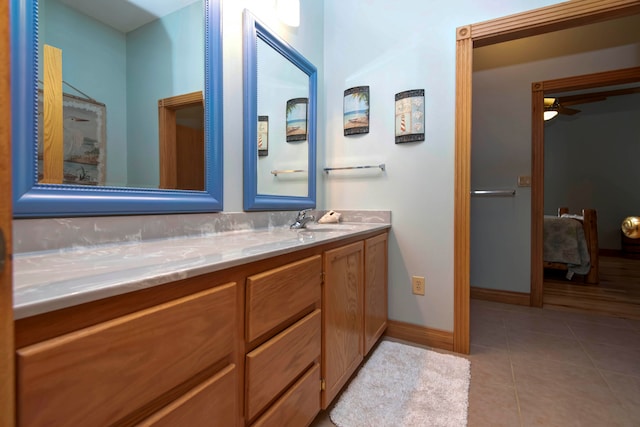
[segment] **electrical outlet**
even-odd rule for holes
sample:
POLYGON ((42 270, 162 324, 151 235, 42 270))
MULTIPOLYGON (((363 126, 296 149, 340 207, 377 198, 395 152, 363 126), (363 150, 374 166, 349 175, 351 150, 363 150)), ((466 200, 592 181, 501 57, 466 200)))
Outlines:
POLYGON ((421 276, 412 276, 412 290, 413 294, 420 295, 425 295, 425 278, 421 276))

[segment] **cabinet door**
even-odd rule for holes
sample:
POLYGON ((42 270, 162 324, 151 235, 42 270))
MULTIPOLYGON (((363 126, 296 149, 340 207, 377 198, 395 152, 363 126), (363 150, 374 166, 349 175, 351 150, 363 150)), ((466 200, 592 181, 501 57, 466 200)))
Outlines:
POLYGON ((367 355, 371 349, 384 332, 387 326, 387 288, 388 278, 387 267, 388 263, 387 254, 387 238, 388 234, 386 233, 365 240, 365 277, 364 300, 364 354, 367 355))
POLYGON ((325 252, 324 263, 325 278, 323 288, 323 297, 322 310, 323 314, 322 373, 325 383, 325 388, 322 395, 322 408, 326 409, 357 368, 363 359, 363 288, 364 274, 363 270, 364 242, 359 242, 325 252))

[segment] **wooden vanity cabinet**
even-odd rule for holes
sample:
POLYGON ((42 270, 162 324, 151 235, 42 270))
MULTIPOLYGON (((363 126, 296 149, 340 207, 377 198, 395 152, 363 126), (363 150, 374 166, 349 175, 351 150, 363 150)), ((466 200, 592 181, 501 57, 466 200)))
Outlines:
MULTIPOLYGON (((238 340, 238 288, 236 283, 227 283, 107 320, 19 348, 16 356, 18 426, 143 425, 151 426, 188 425, 226 426, 237 425, 239 418, 239 376, 235 357, 238 340)), ((72 324, 74 318, 64 320, 72 324)))
POLYGON ((326 409, 347 382, 385 330, 387 318, 387 231, 318 246, 171 283, 18 320, 16 326, 17 426, 137 425, 144 426, 309 426, 322 408, 326 409))
POLYGON ((326 409, 347 383, 365 357, 385 331, 387 323, 387 232, 362 241, 326 251, 324 255, 323 316, 323 337, 322 375, 323 379, 322 408, 326 409))
POLYGON ((316 255, 248 277, 246 283, 246 339, 248 351, 245 358, 245 420, 247 425, 262 426, 305 426, 310 424, 320 410, 320 381, 319 366, 321 351, 321 297, 322 255, 316 255))

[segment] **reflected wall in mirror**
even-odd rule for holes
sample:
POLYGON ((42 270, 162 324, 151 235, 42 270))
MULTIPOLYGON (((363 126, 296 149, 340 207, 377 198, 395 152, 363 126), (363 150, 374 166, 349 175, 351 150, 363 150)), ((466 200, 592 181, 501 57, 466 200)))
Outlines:
POLYGON ((294 108, 297 104, 289 101, 295 99, 307 99, 309 91, 309 77, 296 66, 258 37, 257 42, 257 108, 258 116, 266 116, 270 118, 272 126, 269 130, 269 136, 272 143, 269 155, 259 157, 257 164, 257 194, 308 197, 307 167, 309 148, 306 132, 300 133, 302 129, 306 130, 307 114, 306 104, 303 114, 295 115, 301 108, 294 108), (282 174, 275 176, 270 172, 275 170, 305 170, 305 172, 282 174), (294 133, 301 134, 301 138, 294 142, 286 143, 289 136, 294 133))
POLYGON ((13 117, 14 216, 70 216, 75 215, 222 211, 222 102, 220 7, 219 0, 175 0, 148 3, 144 8, 131 1, 69 0, 12 0, 11 12, 12 52, 12 110, 31 112, 13 117))
POLYGON ((316 110, 317 72, 315 66, 258 20, 249 11, 245 9, 244 71, 245 75, 244 106, 244 210, 300 209, 315 207, 316 197, 316 110), (268 140, 268 151, 259 149, 260 141, 268 140), (268 135, 257 131, 268 129, 268 135), (264 126, 267 117, 269 126, 264 126))

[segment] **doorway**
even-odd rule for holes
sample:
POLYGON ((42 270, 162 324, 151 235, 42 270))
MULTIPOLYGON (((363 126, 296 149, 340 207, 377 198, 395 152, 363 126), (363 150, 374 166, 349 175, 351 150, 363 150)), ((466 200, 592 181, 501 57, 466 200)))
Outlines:
MULTIPOLYGON (((638 305, 640 298, 632 286, 615 284, 615 280, 636 282, 638 273, 636 263, 606 256, 596 262, 595 268, 601 270, 603 283, 609 283, 609 289, 604 287, 564 284, 560 281, 551 281, 552 293, 544 292, 545 283, 542 252, 543 244, 543 234, 532 235, 531 278, 531 292, 541 296, 540 305, 550 303, 564 307, 588 309, 611 315, 638 316, 638 305)), ((609 87, 620 85, 637 84, 640 80, 640 67, 623 69, 532 83, 532 153, 532 169, 544 173, 544 122, 541 111, 543 107, 543 97, 564 92, 580 91, 582 95, 576 95, 560 98, 567 99, 581 97, 588 99, 601 100, 606 96, 615 96, 637 92, 637 88, 602 91, 603 87, 609 87), (595 88, 601 88, 597 93, 595 88)), ((544 178, 543 185, 533 189, 531 196, 532 212, 544 212, 544 178)), ((532 221, 543 221, 542 217, 534 218, 532 213, 532 221)), ((594 206, 584 206, 589 209, 594 206)))
MULTIPOLYGON (((459 27, 456 32, 456 105, 455 130, 454 220, 454 351, 468 355, 470 344, 469 324, 470 292, 470 207, 471 143, 472 67, 473 48, 588 24, 640 13, 640 1, 624 0, 586 0, 563 3, 480 23, 459 27)), ((532 168, 532 191, 543 188, 542 170, 532 168)), ((539 221, 532 222, 531 236, 542 234, 542 211, 536 212, 532 209, 532 218, 540 217, 539 221)), ((532 305, 542 304, 541 289, 531 289, 532 305)))
POLYGON ((160 160, 160 188, 165 189, 197 190, 205 191, 205 160, 204 137, 204 108, 202 91, 190 93, 162 99, 158 101, 160 160))

